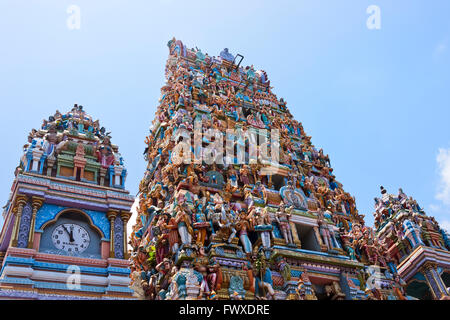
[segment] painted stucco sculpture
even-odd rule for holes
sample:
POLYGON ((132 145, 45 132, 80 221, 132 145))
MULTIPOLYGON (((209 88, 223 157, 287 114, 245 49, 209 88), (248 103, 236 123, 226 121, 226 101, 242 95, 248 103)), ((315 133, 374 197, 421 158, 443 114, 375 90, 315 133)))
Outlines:
POLYGON ((109 133, 88 115, 80 105, 75 105, 70 111, 64 114, 58 111, 43 122, 39 130, 33 129, 28 136, 19 165, 15 171, 15 177, 8 202, 3 213, 4 222, 0 235, 0 254, 2 266, 0 274, 0 299, 18 298, 27 299, 133 299, 129 276, 126 225, 131 215, 130 209, 134 199, 124 187, 127 173, 117 146, 112 144, 109 133))
POLYGON ((138 214, 130 239, 132 250, 130 265, 136 296, 140 299, 249 299, 282 299, 305 300, 323 299, 382 300, 413 299, 404 292, 404 283, 396 268, 397 263, 373 229, 364 225, 364 216, 359 214, 353 197, 346 192, 333 174, 329 157, 315 147, 299 122, 292 117, 284 100, 275 96, 265 71, 241 66, 243 55, 234 55, 226 48, 215 58, 195 49, 189 49, 179 40, 173 39, 168 42, 169 56, 166 66, 166 80, 146 144, 144 155, 149 164, 140 184, 138 214), (243 162, 239 161, 239 154, 222 152, 223 141, 231 141, 230 150, 243 149, 243 162), (273 139, 266 133, 277 129, 278 139, 273 139), (258 154, 257 161, 248 161, 254 154, 258 154), (273 157, 277 149, 280 155, 276 162, 273 157), (260 138, 265 135, 269 138, 262 144, 260 138), (196 133, 199 127, 202 135, 196 133))
MULTIPOLYGON (((415 199, 406 195, 400 187, 397 195, 389 194, 384 187, 380 187, 381 191, 381 198, 375 198, 375 233, 378 244, 391 260, 387 263, 391 263, 397 272, 396 274, 405 284, 406 292, 420 299, 450 299, 450 244, 448 232, 441 227, 433 217, 428 216, 415 199)), ((364 241, 364 246, 369 241, 364 241)))

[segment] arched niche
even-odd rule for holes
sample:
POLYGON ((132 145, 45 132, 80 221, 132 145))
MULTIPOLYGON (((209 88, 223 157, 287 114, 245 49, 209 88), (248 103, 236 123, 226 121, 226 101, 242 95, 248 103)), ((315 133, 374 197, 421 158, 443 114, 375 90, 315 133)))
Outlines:
POLYGON ((103 232, 94 224, 90 216, 82 210, 78 209, 64 209, 57 214, 54 218, 44 223, 41 228, 42 232, 39 245, 39 252, 68 256, 72 256, 88 258, 101 259, 101 243, 104 236, 103 232), (63 224, 65 225, 70 224, 75 224, 85 229, 89 235, 89 243, 87 249, 80 253, 74 252, 70 252, 57 248, 54 243, 52 237, 53 233, 58 226, 63 224))

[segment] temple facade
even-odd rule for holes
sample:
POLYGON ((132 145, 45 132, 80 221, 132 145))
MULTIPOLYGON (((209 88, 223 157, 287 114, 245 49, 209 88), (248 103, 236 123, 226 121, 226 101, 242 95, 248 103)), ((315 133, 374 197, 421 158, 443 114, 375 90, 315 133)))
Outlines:
MULTIPOLYGON (((364 225, 364 216, 357 211, 354 197, 347 193, 333 174, 328 155, 313 145, 300 123, 292 117, 284 100, 275 96, 266 71, 240 66, 244 57, 224 49, 218 57, 209 56, 198 49, 189 49, 179 40, 168 41, 169 55, 166 66, 166 80, 146 144, 145 155, 148 165, 139 190, 138 218, 130 236, 132 289, 138 299, 220 299, 367 300, 404 300, 417 298, 406 293, 405 268, 389 248, 379 230, 364 225)), ((441 241, 438 250, 441 255, 448 251, 448 244, 441 241)), ((448 293, 441 282, 441 296, 448 293)))
POLYGON ((132 291, 129 287, 129 276, 126 225, 131 214, 130 209, 135 199, 124 189, 127 172, 117 146, 111 143, 109 132, 83 110, 82 106, 74 105, 71 111, 63 114, 58 111, 43 122, 39 130, 34 129, 29 133, 27 142, 23 148, 24 153, 16 170, 10 196, 3 213, 4 222, 0 235, 0 299, 132 299, 132 291))

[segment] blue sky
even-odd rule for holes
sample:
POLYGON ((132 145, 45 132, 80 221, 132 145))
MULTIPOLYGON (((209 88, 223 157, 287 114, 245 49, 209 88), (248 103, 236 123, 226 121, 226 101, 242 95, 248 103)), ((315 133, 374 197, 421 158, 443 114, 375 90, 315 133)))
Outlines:
POLYGON ((112 133, 113 143, 118 144, 128 167, 127 188, 135 195, 146 165, 143 159, 144 141, 155 112, 164 78, 164 67, 168 52, 166 42, 174 36, 190 47, 196 46, 211 55, 217 55, 225 47, 245 56, 243 64, 266 70, 275 93, 286 100, 294 117, 303 123, 306 133, 312 136, 312 142, 329 154, 337 178, 356 199, 359 211, 367 216, 367 224, 372 225, 373 198, 379 195, 379 186, 383 185, 393 194, 401 187, 449 229, 450 222, 450 132, 448 128, 450 100, 450 2, 446 0, 420 1, 345 0, 273 1, 185 1, 165 0, 143 1, 62 1, 2 0, 0 4, 0 102, 2 117, 0 132, 3 137, 0 196, 0 202, 6 203, 16 168, 29 130, 40 126, 43 119, 54 113, 55 109, 65 112, 78 103, 112 133), (369 16, 365 10, 371 5, 377 5, 381 11, 381 30, 369 30, 365 24, 369 16), (70 30, 67 26, 69 5, 77 5, 80 9, 80 30, 70 30))

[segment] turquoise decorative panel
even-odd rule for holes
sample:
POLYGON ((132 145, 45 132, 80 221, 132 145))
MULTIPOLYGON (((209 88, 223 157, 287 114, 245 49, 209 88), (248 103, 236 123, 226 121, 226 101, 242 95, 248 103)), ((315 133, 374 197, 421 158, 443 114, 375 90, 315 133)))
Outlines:
MULTIPOLYGON (((69 207, 53 205, 54 204, 44 204, 38 211, 36 215, 36 219, 35 228, 36 231, 41 231, 42 226, 47 222, 54 219, 60 212, 66 209, 70 209, 69 207)), ((110 237, 110 223, 107 217, 105 212, 102 212, 90 210, 81 210, 84 212, 90 217, 94 225, 100 229, 103 234, 103 238, 108 241, 110 237)))

